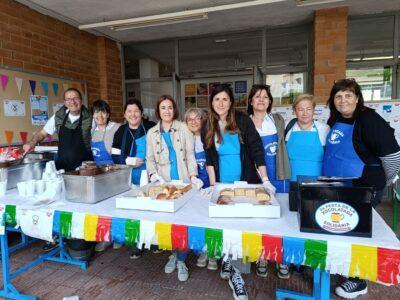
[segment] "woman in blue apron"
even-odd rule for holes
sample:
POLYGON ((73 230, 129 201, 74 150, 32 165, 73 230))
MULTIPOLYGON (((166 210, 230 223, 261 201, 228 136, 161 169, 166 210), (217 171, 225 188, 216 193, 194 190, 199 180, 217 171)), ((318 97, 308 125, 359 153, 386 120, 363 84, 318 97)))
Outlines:
MULTIPOLYGON (((202 187, 203 183, 198 177, 197 165, 194 153, 194 140, 193 135, 188 128, 186 124, 177 120, 179 113, 175 100, 170 95, 162 95, 157 101, 155 109, 155 113, 159 121, 147 134, 147 169, 150 176, 150 181, 162 183, 173 180, 181 180, 184 182, 191 183, 199 189, 202 187)), ((186 281, 189 275, 185 260, 187 256, 187 251, 173 251, 164 269, 165 273, 173 273, 177 268, 179 281, 186 281)))
POLYGON ((306 176, 318 176, 322 175, 322 166, 324 151, 326 137, 329 131, 329 126, 321 122, 314 120, 314 111, 316 104, 313 95, 303 94, 297 97, 292 106, 297 118, 290 122, 289 123, 286 129, 286 143, 291 169, 291 177, 290 181, 295 182, 297 181, 297 176, 305 175, 306 176))
POLYGON ((126 123, 119 128, 115 134, 112 147, 112 158, 115 163, 120 164, 126 164, 133 167, 131 175, 132 184, 138 185, 140 182, 141 171, 146 169, 146 135, 148 130, 156 124, 153 122, 147 121, 142 119, 143 109, 141 102, 136 99, 131 99, 126 102, 124 109, 124 115, 126 123))
MULTIPOLYGON (((276 113, 271 114, 273 99, 269 85, 253 85, 248 96, 248 112, 262 140, 264 149, 264 157, 266 165, 268 177, 278 193, 288 193, 289 189, 290 167, 284 137, 285 124, 283 117, 276 113)), ((256 265, 256 274, 261 277, 266 277, 268 272, 268 266, 267 261, 260 259, 256 265)), ((285 265, 278 264, 278 275, 281 279, 290 277, 289 268, 285 265)))
MULTIPOLYGON (((379 204, 384 187, 393 182, 400 168, 400 148, 394 136, 394 131, 385 120, 373 110, 364 106, 364 100, 360 87, 354 79, 343 79, 335 82, 332 88, 328 102, 330 113, 328 124, 331 128, 326 140, 326 147, 323 164, 323 174, 327 176, 350 177, 358 177, 352 182, 365 186, 371 186, 375 189, 372 201, 373 206, 379 204)), ((362 294, 366 294, 368 290, 366 281, 355 278, 350 278, 345 282, 336 288, 335 293, 339 296, 345 298, 354 298, 362 294)))
MULTIPOLYGON (((209 112, 206 124, 202 130, 202 138, 206 154, 206 160, 208 173, 210 177, 210 184, 213 185, 217 182, 226 183, 231 183, 235 181, 246 181, 249 183, 263 183, 265 189, 270 193, 274 193, 274 188, 268 179, 264 157, 263 145, 252 121, 247 115, 234 109, 234 97, 231 88, 227 85, 219 85, 215 87, 210 96, 209 103, 209 112), (258 171, 261 176, 256 173, 258 171)), ((220 275, 223 279, 230 279, 230 286, 233 290, 235 300, 248 297, 240 272, 236 272, 232 265, 241 266, 242 262, 234 261, 229 257, 225 257, 222 263, 220 275)))
POLYGON ((93 157, 97 165, 100 166, 107 164, 112 164, 114 163, 111 156, 111 151, 113 139, 114 135, 118 128, 119 128, 120 124, 110 121, 110 107, 106 101, 99 99, 101 100, 96 100, 93 104, 92 109, 94 125, 91 132, 92 136, 91 144, 91 148, 93 155, 93 157))

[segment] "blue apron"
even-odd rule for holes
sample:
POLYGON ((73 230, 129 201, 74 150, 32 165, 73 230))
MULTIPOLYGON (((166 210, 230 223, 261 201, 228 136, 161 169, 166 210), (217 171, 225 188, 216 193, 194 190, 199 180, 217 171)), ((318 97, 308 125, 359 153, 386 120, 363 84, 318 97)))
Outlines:
POLYGON ((195 158, 197 163, 198 169, 198 177, 203 183, 203 188, 205 188, 209 187, 210 183, 209 182, 209 177, 206 168, 206 161, 205 150, 198 152, 195 151, 195 158))
MULTIPOLYGON (((129 157, 136 157, 140 158, 145 162, 139 167, 133 168, 131 174, 131 179, 132 183, 136 185, 140 184, 141 171, 146 169, 145 159, 146 157, 146 130, 142 123, 141 126, 145 134, 137 140, 129 129, 129 126, 126 127, 124 133, 121 148, 123 152, 126 144, 127 133, 129 132, 132 138, 132 142, 129 153, 129 157)), ((121 156, 123 156, 123 163, 125 163, 126 156, 121 152, 121 156)))
POLYGON ((336 122, 328 134, 326 142, 326 147, 323 164, 323 175, 327 176, 346 177, 361 177, 364 168, 364 164, 357 154, 354 148, 352 139, 354 127, 354 124, 347 124, 339 122, 336 122))
MULTIPOLYGON (((297 175, 316 176, 320 176, 322 173, 322 165, 324 153, 324 150, 319 137, 318 130, 314 131, 292 131, 286 145, 290 162, 291 172, 291 181, 297 181, 297 175)), ((313 127, 317 129, 314 123, 313 127)))
POLYGON ((239 135, 237 134, 222 133, 222 138, 221 143, 217 151, 219 158, 219 178, 221 183, 232 183, 241 179, 241 165, 240 148, 239 135))
POLYGON ((170 174, 171 180, 180 180, 178 171, 177 158, 175 150, 173 147, 171 138, 170 133, 171 132, 162 132, 162 136, 167 145, 169 153, 170 169, 170 174))
POLYGON ((261 139, 263 143, 264 151, 264 157, 266 165, 268 178, 275 188, 277 193, 289 193, 289 184, 288 180, 280 180, 276 179, 276 156, 278 141, 278 135, 276 134, 261 136, 261 139))
POLYGON ((104 143, 104 137, 106 132, 104 132, 102 141, 95 142, 91 142, 91 148, 94 160, 95 161, 97 166, 100 166, 108 164, 114 164, 111 155, 107 150, 104 143))

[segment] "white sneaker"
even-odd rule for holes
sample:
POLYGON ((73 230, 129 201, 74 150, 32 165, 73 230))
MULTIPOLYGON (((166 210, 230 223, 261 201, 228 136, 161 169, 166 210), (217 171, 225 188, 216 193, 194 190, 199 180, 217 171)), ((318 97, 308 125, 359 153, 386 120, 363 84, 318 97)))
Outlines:
POLYGON ((218 264, 216 259, 209 259, 207 267, 208 270, 218 270, 218 264))
POLYGON ((102 252, 106 250, 107 248, 111 246, 111 242, 100 242, 95 245, 95 251, 98 252, 102 252))
POLYGON ((177 262, 178 276, 178 280, 182 282, 184 282, 188 280, 189 275, 188 270, 185 263, 186 262, 180 261, 177 262))
POLYGON ((199 256, 197 260, 196 265, 199 267, 206 267, 207 263, 207 254, 204 252, 202 252, 199 256))
POLYGON ((367 294, 368 290, 367 284, 365 280, 361 280, 354 278, 350 278, 340 286, 337 286, 334 293, 340 297, 347 299, 354 299, 361 295, 367 294))
POLYGON ((165 266, 165 273, 169 274, 173 272, 176 268, 177 263, 177 259, 176 254, 173 254, 169 256, 169 259, 166 265, 165 266))

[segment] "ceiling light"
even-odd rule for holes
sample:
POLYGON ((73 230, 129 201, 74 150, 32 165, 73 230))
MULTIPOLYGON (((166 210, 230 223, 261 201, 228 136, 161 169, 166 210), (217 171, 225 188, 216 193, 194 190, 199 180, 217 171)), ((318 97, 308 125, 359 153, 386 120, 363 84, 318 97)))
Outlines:
POLYGON ((297 6, 309 6, 313 5, 328 4, 338 2, 342 2, 346 0, 295 0, 297 4, 297 6))

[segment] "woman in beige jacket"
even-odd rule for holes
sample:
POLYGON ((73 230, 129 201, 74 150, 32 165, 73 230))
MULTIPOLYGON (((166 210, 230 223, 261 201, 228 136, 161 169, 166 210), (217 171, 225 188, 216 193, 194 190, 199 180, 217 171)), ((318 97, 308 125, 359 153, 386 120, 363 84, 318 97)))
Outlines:
MULTIPOLYGON (((167 95, 162 95, 157 102, 155 112, 159 121, 156 126, 150 129, 147 134, 147 145, 146 149, 147 155, 147 170, 150 176, 150 181, 153 182, 159 181, 161 183, 172 180, 182 180, 185 182, 190 182, 200 189, 203 184, 201 180, 197 178, 197 165, 194 154, 194 138, 184 122, 177 121, 178 116, 178 112, 176 103, 172 97, 167 95)), ((170 256, 169 260, 165 266, 165 273, 172 273, 177 267, 178 271, 178 279, 185 282, 189 276, 188 270, 185 264, 187 252, 177 251, 170 256)))

